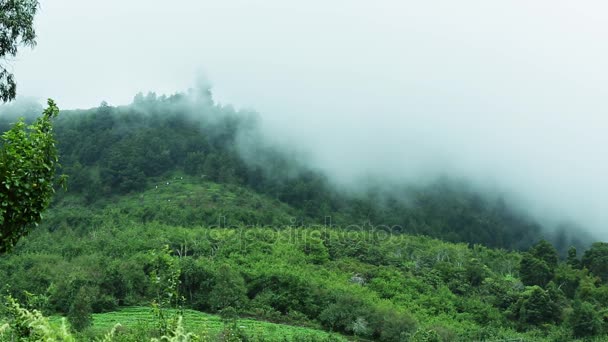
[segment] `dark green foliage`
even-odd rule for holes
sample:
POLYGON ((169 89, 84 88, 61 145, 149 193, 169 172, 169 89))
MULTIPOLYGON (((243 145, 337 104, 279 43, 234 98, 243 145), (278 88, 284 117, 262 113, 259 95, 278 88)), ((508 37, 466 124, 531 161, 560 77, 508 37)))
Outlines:
POLYGON ((393 308, 381 307, 375 307, 352 294, 344 293, 338 293, 335 298, 332 298, 331 304, 320 313, 319 319, 323 325, 333 331, 339 331, 365 337, 373 337, 377 338, 381 341, 407 341, 411 335, 416 331, 417 325, 416 321, 410 315, 400 312, 393 308))
POLYGON ((488 294, 488 302, 500 310, 505 310, 515 303, 519 298, 521 292, 516 284, 513 280, 501 279, 493 279, 491 278, 486 280, 482 286, 482 291, 488 294))
POLYGON ((532 254, 528 253, 524 253, 520 265, 520 275, 522 282, 526 285, 537 285, 543 287, 553 278, 553 273, 551 269, 546 262, 533 256, 532 254))
POLYGON ((375 319, 376 327, 375 335, 378 336, 380 341, 387 342, 396 342, 409 341, 411 335, 415 334, 418 324, 410 315, 391 310, 387 311, 381 310, 375 314, 375 319))
POLYGON ((465 269, 466 280, 473 286, 477 286, 481 285, 482 281, 484 280, 488 273, 484 265, 480 261, 476 259, 472 259, 466 264, 465 269))
MULTIPOLYGON (((177 326, 177 313, 190 309, 219 313, 225 317, 224 338, 254 339, 257 335, 234 325, 234 315, 329 330, 374 341, 463 340, 555 340, 572 338, 576 326, 601 340, 603 329, 583 327, 589 307, 574 309, 574 297, 590 304, 600 318, 608 302, 608 288, 572 260, 560 263, 554 246, 543 240, 524 253, 486 247, 526 248, 541 235, 541 226, 509 209, 503 200, 483 197, 461 184, 444 179, 425 187, 394 186, 388 192, 377 184, 363 185, 364 191, 349 194, 336 191, 322 174, 307 169, 292 158, 257 141, 240 142, 247 133, 255 134, 256 121, 227 107, 214 106, 210 98, 194 106, 181 95, 161 97, 151 94, 126 107, 103 106, 91 110, 66 112, 55 122, 64 169, 73 179, 68 193, 60 193, 41 225, 0 262, 0 291, 9 292, 23 303, 32 294, 45 299, 39 303, 48 313, 70 316, 76 330, 78 312, 106 312, 153 303, 151 326, 123 334, 136 342, 161 333, 172 334, 177 326), (465 243, 456 244, 432 239, 428 235, 465 243), (562 325, 562 312, 568 323, 562 325)), ((602 275, 602 246, 598 245, 584 258, 583 265, 597 275, 602 275)), ((284 337, 289 341, 313 341, 307 337, 284 337)), ((90 341, 95 336, 94 326, 84 332, 90 341)), ((571 243, 561 238, 560 247, 571 243)))
POLYGON ((577 256, 577 251, 576 247, 572 246, 570 246, 567 253, 567 262, 572 268, 576 269, 580 268, 581 264, 580 261, 577 256))
POLYGON ((581 271, 571 267, 569 262, 566 264, 560 264, 556 269, 554 281, 568 298, 574 298, 575 294, 579 287, 580 281, 583 275, 581 271))
POLYGON ((531 248, 528 252, 529 253, 536 258, 545 262, 549 269, 553 270, 557 266, 559 258, 557 251, 553 246, 553 245, 545 240, 541 240, 531 248))
POLYGON ((92 308, 91 306, 92 298, 95 294, 93 290, 89 288, 85 287, 81 287, 76 294, 70 307, 67 316, 72 328, 77 331, 82 331, 86 328, 90 326, 92 322, 92 308))
POLYGON ((49 99, 48 106, 34 124, 28 126, 22 121, 17 122, 11 129, 3 134, 0 139, 0 254, 10 251, 20 238, 28 234, 32 226, 38 223, 42 217, 42 213, 48 206, 54 193, 53 183, 55 179, 55 170, 59 166, 53 131, 52 119, 58 115, 59 111, 54 102, 49 99))
POLYGON ((279 314, 288 314, 294 312, 300 312, 310 317, 317 317, 321 311, 318 294, 319 290, 317 286, 309 281, 305 275, 301 275, 285 272, 258 272, 260 273, 250 274, 249 289, 249 295, 254 298, 254 302, 262 307, 269 307, 279 314))
POLYGON ((602 286, 565 264, 557 266, 555 279, 547 284, 547 291, 538 287, 522 288, 519 280, 505 273, 519 263, 521 255, 477 246, 455 245, 423 237, 400 235, 374 240, 364 232, 345 232, 335 228, 326 229, 320 240, 328 242, 328 250, 343 245, 357 246, 358 255, 338 257, 336 252, 321 264, 312 259, 297 237, 306 236, 306 228, 279 231, 268 228, 248 228, 247 232, 233 228, 186 228, 155 223, 137 224, 121 219, 124 215, 111 207, 94 215, 105 223, 79 233, 66 227, 50 232, 40 228, 6 258, 0 260, 2 279, 12 286, 1 286, 19 296, 23 296, 23 290, 48 296, 50 311, 68 314, 89 308, 81 303, 86 288, 92 312, 115 310, 117 305, 148 305, 153 299, 164 324, 164 331, 170 331, 175 324, 171 308, 190 307, 215 312, 230 307, 242 315, 271 321, 318 327, 380 341, 400 341, 427 336, 434 337, 437 323, 445 324, 444 334, 456 340, 504 338, 519 336, 510 326, 516 325, 524 332, 540 327, 556 327, 560 320, 560 313, 572 303, 561 291, 571 286, 563 283, 582 277, 585 284, 574 290, 582 299, 603 301, 602 286), (454 278, 468 285, 453 293, 449 285, 454 278), (375 260, 377 266, 365 260, 375 260))
POLYGON ((524 253, 520 263, 520 274, 522 281, 525 285, 537 285, 543 287, 553 278, 558 262, 558 254, 556 249, 548 242, 544 240, 541 240, 525 253, 524 253))
POLYGON ((587 302, 578 301, 574 301, 573 310, 569 319, 569 323, 572 327, 575 337, 587 337, 596 335, 600 332, 601 326, 601 321, 599 313, 596 310, 593 305, 587 302))
POLYGON ((331 300, 332 303, 320 313, 319 318, 322 324, 331 330, 347 332, 352 331, 356 322, 360 319, 365 319, 369 311, 369 307, 361 300, 349 294, 340 293, 336 295, 336 297, 331 300))
POLYGON ((211 308, 217 311, 220 311, 229 307, 236 308, 243 308, 247 302, 246 292, 247 292, 243 278, 238 271, 234 271, 228 264, 223 264, 218 269, 213 287, 209 295, 209 300, 211 308))
POLYGON ((559 308, 551 299, 548 293, 539 286, 532 286, 523 293, 521 297, 515 305, 512 312, 522 324, 537 325, 544 323, 554 322, 560 316, 559 308))
POLYGON ((203 152, 197 151, 199 152, 188 152, 185 160, 184 161, 184 170, 188 175, 195 176, 200 176, 205 174, 204 170, 205 156, 203 152))
MULTIPOLYGON (((322 173, 310 170, 288 154, 268 145, 260 136, 255 115, 216 105, 204 95, 193 104, 192 99, 182 94, 167 96, 140 96, 131 106, 113 107, 105 105, 90 110, 65 112, 55 125, 64 170, 72 180, 68 195, 82 195, 89 204, 99 206, 96 202, 102 198, 111 200, 112 196, 141 191, 166 182, 174 175, 181 172, 201 180, 248 188, 260 194, 273 198, 294 209, 298 222, 324 224, 327 217, 331 217, 331 223, 340 226, 357 225, 358 229, 384 224, 391 232, 429 235, 456 242, 480 243, 487 246, 518 249, 529 247, 530 241, 538 240, 542 234, 541 226, 510 209, 502 198, 486 198, 473 191, 466 185, 453 180, 443 179, 429 186, 416 187, 394 184, 389 188, 373 182, 362 187, 366 190, 354 195, 336 191, 322 173)), ((236 224, 274 224, 273 220, 255 221, 237 217, 228 217, 236 224)), ((180 224, 200 223, 198 218, 180 224)))
POLYGON ((180 278, 180 293, 184 296, 187 303, 193 308, 199 310, 210 310, 209 295, 213 287, 213 280, 216 274, 215 272, 205 260, 190 258, 182 258, 180 261, 180 267, 181 271, 180 278))
POLYGON ((582 266, 585 267, 596 276, 600 277, 604 282, 608 282, 608 243, 601 242, 597 242, 592 245, 584 254, 581 261, 582 266))

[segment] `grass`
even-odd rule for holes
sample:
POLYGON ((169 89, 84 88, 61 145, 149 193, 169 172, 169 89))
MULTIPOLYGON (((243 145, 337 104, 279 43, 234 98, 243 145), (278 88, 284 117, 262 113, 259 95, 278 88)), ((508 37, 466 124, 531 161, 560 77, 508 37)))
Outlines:
MULTIPOLYGON (((319 340, 330 335, 337 338, 338 340, 347 341, 347 339, 340 335, 309 328, 286 325, 248 319, 239 319, 236 324, 250 336, 263 336, 269 341, 292 341, 295 336, 305 336, 313 340, 319 340)), ((118 311, 103 313, 93 314, 93 320, 90 332, 96 336, 101 336, 108 332, 119 322, 125 329, 146 327, 152 329, 155 323, 155 318, 150 307, 128 307, 118 311)), ((199 334, 204 332, 210 336, 216 336, 222 331, 223 327, 222 319, 218 316, 205 313, 193 310, 183 310, 183 323, 187 331, 193 332, 199 334)), ((59 324, 61 318, 55 315, 51 320, 53 324, 59 324)), ((172 317, 176 314, 175 310, 167 310, 172 317)))

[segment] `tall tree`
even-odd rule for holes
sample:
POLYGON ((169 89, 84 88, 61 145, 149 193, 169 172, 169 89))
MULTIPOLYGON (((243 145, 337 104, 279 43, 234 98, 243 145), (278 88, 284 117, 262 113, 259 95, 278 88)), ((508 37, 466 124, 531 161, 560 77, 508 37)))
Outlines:
POLYGON ((532 247, 529 251, 533 256, 545 262, 550 269, 554 269, 557 266, 559 258, 558 252, 552 244, 545 240, 541 240, 532 247))
POLYGON ((570 246, 567 253, 567 264, 571 266, 572 268, 576 269, 580 268, 580 261, 577 256, 577 251, 576 247, 572 246, 570 246))
POLYGON ((528 288, 526 290, 510 310, 512 310, 515 316, 519 319, 520 323, 534 325, 539 325, 545 323, 554 322, 559 318, 560 312, 559 307, 551 299, 548 293, 540 287, 535 285, 528 288))
POLYGON ((548 242, 543 239, 536 244, 526 253, 524 253, 520 263, 520 274, 522 282, 526 285, 538 285, 543 287, 553 278, 558 262, 558 254, 555 248, 548 242))
POLYGON ((529 253, 524 253, 522 258, 520 262, 519 269, 520 277, 523 283, 524 284, 530 286, 537 285, 543 287, 553 278, 554 274, 552 269, 548 266, 546 262, 540 259, 535 257, 529 253))
POLYGON ((601 278, 605 283, 608 283, 608 243, 602 242, 597 242, 592 245, 592 247, 585 252, 581 260, 582 266, 586 267, 590 271, 596 276, 601 278))
MULTIPOLYGON (((6 60, 8 58, 15 57, 20 46, 26 46, 33 47, 36 43, 35 39, 36 35, 33 25, 34 18, 40 3, 36 0, 2 0, 0 3, 0 59, 6 60)), ((16 84, 13 73, 8 70, 5 64, 0 64, 0 100, 6 102, 15 98, 16 94, 16 84)))
POLYGON ((43 212, 49 204, 54 191, 53 182, 55 178, 55 171, 58 166, 58 157, 52 127, 52 119, 58 115, 59 110, 53 101, 49 99, 48 108, 44 110, 42 117, 38 118, 32 125, 26 125, 22 120, 16 123, 11 129, 0 136, 0 254, 7 252, 14 246, 19 239, 27 234, 30 228, 41 220, 43 212))
MULTIPOLYGON (((53 184, 58 160, 51 119, 57 116, 59 111, 54 102, 49 99, 48 107, 33 125, 28 126, 21 120, 0 137, 0 254, 9 251, 21 237, 27 234, 31 226, 38 223, 42 217, 42 212, 48 205, 54 191, 53 184)), ((8 58, 15 57, 20 46, 36 46, 36 34, 33 24, 39 5, 38 0, 0 0, 0 60, 6 62, 8 58)), ((16 98, 16 84, 13 73, 8 70, 6 64, 0 62, 0 101, 7 102, 16 98)))

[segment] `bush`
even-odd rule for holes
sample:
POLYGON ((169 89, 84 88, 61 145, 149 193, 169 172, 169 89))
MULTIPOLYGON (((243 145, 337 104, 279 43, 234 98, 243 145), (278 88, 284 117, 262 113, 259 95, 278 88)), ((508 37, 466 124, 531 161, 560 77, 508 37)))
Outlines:
POLYGON ((5 310, 9 322, 0 326, 0 340, 5 341, 52 341, 75 342, 74 337, 69 333, 64 319, 59 329, 50 324, 47 318, 42 315, 38 310, 29 310, 22 308, 16 300, 9 296, 6 297, 5 310))
POLYGON ((377 315, 381 315, 382 321, 376 323, 376 335, 379 335, 379 340, 383 342, 394 342, 409 341, 411 335, 417 330, 417 323, 414 318, 407 314, 397 312, 393 310, 382 310, 377 315))
POLYGON ((92 321, 92 310, 91 306, 92 298, 93 294, 91 289, 87 287, 81 287, 78 291, 75 297, 73 302, 70 307, 68 314, 68 321, 70 322, 72 329, 79 332, 82 331, 91 325, 92 321))
POLYGON ((243 278, 238 271, 234 271, 227 263, 219 267, 214 286, 210 294, 210 303, 212 308, 217 311, 221 310, 228 307, 233 307, 236 309, 243 309, 248 299, 246 295, 247 292, 243 278))

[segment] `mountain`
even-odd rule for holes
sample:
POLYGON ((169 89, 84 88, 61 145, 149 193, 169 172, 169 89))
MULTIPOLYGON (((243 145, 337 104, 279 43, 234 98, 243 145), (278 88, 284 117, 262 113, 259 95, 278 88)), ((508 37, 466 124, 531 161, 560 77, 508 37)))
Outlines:
MULTIPOLYGON (((169 96, 138 95, 130 106, 111 107, 106 104, 89 110, 63 111, 55 125, 64 173, 69 176, 69 193, 58 192, 56 204, 65 196, 83 195, 87 204, 95 207, 122 195, 141 191, 165 183, 178 174, 197 178, 226 186, 234 186, 274 199, 281 205, 290 207, 289 214, 291 222, 267 212, 263 219, 259 214, 225 218, 235 223, 249 225, 292 224, 305 225, 330 223, 341 227, 352 226, 361 229, 381 229, 396 233, 420 234, 455 242, 479 243, 491 247, 511 249, 524 249, 543 238, 556 243, 563 257, 571 244, 582 250, 590 245, 592 238, 581 229, 571 230, 543 226, 499 194, 489 194, 476 190, 465 181, 446 176, 430 184, 394 184, 372 179, 361 183, 357 189, 345 189, 332 184, 323 173, 306 165, 305 159, 271 142, 259 130, 259 114, 214 104, 209 90, 169 96)), ((178 223, 185 225, 198 224, 185 219, 178 223)), ((26 111, 32 117, 32 106, 22 106, 26 111)), ((8 126, 5 119, 0 128, 8 126)))
MULTIPOLYGON (((158 324, 144 329, 144 334, 167 331, 167 317, 185 309, 221 315, 225 330, 214 337, 219 341, 237 317, 332 331, 357 340, 392 341, 528 340, 549 341, 607 337, 608 287, 604 261, 608 259, 607 244, 596 243, 581 256, 576 253, 589 247, 590 237, 580 234, 573 240, 567 227, 558 234, 511 207, 506 199, 478 192, 464 182, 444 177, 429 185, 367 183, 351 191, 334 186, 321 172, 309 168, 300 159, 265 141, 258 130, 256 114, 214 104, 206 93, 169 96, 141 95, 129 106, 63 111, 54 125, 64 172, 70 178, 68 191, 59 190, 42 223, 9 254, 0 258, 0 290, 32 309, 48 314, 67 316, 82 339, 100 338, 99 327, 88 328, 87 316, 100 317, 150 304, 158 324)), ((132 326, 116 333, 116 341, 137 340, 138 329, 132 326)), ((261 341, 265 338, 241 330, 239 340, 261 341)), ((305 334, 284 337, 291 341, 316 340, 305 334)), ((8 127, 13 117, 6 116, 0 127, 8 127)))

